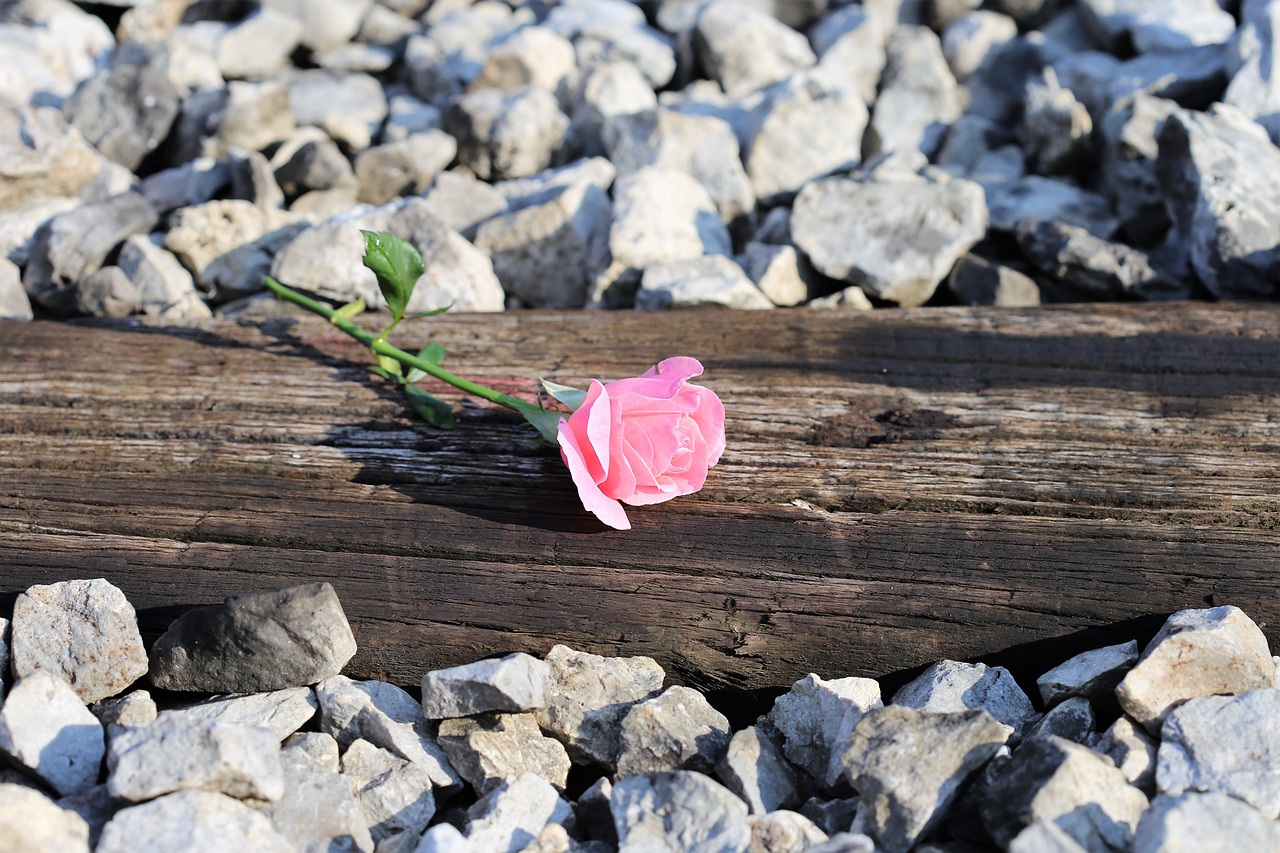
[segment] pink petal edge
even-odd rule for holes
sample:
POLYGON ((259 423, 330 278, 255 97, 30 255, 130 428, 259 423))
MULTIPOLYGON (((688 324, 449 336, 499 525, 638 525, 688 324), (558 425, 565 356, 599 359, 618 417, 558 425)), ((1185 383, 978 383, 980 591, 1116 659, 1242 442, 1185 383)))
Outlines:
POLYGON ((577 488, 579 497, 584 507, 595 515, 605 524, 618 530, 630 530, 631 526, 625 511, 620 502, 606 496, 592 478, 577 439, 569 428, 566 420, 562 419, 558 427, 558 442, 562 451, 562 458, 569 469, 571 477, 577 488))

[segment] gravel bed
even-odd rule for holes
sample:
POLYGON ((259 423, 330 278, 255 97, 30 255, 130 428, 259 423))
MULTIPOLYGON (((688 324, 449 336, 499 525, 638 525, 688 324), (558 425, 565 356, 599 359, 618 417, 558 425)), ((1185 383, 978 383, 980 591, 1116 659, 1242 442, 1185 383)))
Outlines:
POLYGON ((176 325, 252 308, 266 274, 337 302, 382 302, 371 273, 362 267, 360 228, 395 231, 414 242, 428 263, 411 311, 453 305, 456 310, 807 306, 861 309, 929 304, 1035 305, 1043 302, 1267 297, 1280 277, 1280 92, 1277 81, 1279 0, 645 0, 103 0, 6 0, 0 4, 0 317, 145 315, 176 325))
POLYGON ((26 851, 335 851, 515 853, 718 851, 725 853, 965 853, 978 850, 1167 853, 1196 850, 1280 850, 1280 698, 1276 662, 1257 623, 1231 605, 1174 613, 1141 653, 1136 641, 1083 652, 1040 675, 1030 697, 1004 667, 940 660, 887 698, 874 678, 808 675, 780 694, 767 714, 738 729, 696 689, 667 685, 659 663, 647 657, 604 657, 556 644, 543 658, 517 653, 423 674, 420 700, 396 685, 342 676, 357 647, 337 596, 327 582, 245 594, 185 613, 147 651, 131 604, 108 580, 94 579, 35 586, 18 596, 11 620, 0 620, 0 672, 13 674, 0 686, 0 849, 26 851))

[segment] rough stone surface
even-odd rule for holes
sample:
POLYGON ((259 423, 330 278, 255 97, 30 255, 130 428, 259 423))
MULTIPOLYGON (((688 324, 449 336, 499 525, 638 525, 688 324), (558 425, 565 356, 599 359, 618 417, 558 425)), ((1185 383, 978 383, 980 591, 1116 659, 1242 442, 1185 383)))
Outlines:
POLYGON ((228 597, 222 605, 198 608, 180 616, 156 642, 151 651, 151 683, 165 689, 231 693, 267 691, 311 684, 336 674, 356 652, 355 641, 334 590, 327 582, 228 597))
POLYGON ((792 684, 791 691, 778 697, 766 718, 767 726, 782 736, 785 755, 792 763, 809 773, 814 779, 828 786, 835 784, 844 771, 839 761, 839 750, 865 712, 883 705, 878 683, 872 679, 855 677, 826 680, 812 673, 792 684))
POLYGON ((655 310, 709 306, 754 310, 774 308, 773 303, 747 276, 743 269, 733 259, 720 255, 708 255, 701 257, 655 264, 646 268, 635 296, 635 308, 643 310, 655 310))
POLYGON ((340 773, 340 752, 337 740, 332 736, 323 732, 305 732, 296 732, 285 739, 282 744, 282 753, 294 750, 304 753, 324 767, 334 773, 340 773))
POLYGON ((1141 658, 1116 688, 1116 695, 1126 713, 1155 733, 1172 707, 1189 699, 1217 694, 1238 694, 1249 690, 1277 686, 1276 669, 1272 662, 1265 637, 1257 626, 1243 611, 1230 605, 1202 610, 1184 610, 1171 615, 1144 651, 1141 658))
POLYGON ((925 27, 903 26, 894 30, 888 39, 886 64, 866 135, 865 150, 869 154, 898 150, 918 150, 928 157, 933 156, 941 145, 948 126, 961 116, 963 110, 959 88, 947 64, 937 35, 925 27))
POLYGON ((11 646, 12 672, 18 678, 39 669, 47 670, 68 683, 85 704, 120 693, 148 670, 146 656, 134 609, 119 589, 104 579, 67 581, 31 587, 19 595, 14 605, 11 646))
POLYGON ((21 281, 21 272, 18 266, 8 259, 0 256, 0 320, 9 320, 28 321, 33 319, 33 310, 29 299, 21 281))
POLYGON ((551 201, 564 191, 580 184, 590 184, 605 192, 609 190, 617 176, 618 170, 610 161, 602 157, 592 157, 575 161, 569 164, 544 170, 532 176, 504 180, 491 185, 513 211, 551 201))
POLYGON ((866 293, 910 307, 926 302, 957 260, 981 239, 987 229, 987 211, 981 186, 962 179, 936 183, 925 180, 856 180, 848 178, 828 178, 808 184, 798 195, 790 224, 795 242, 818 270, 829 277, 862 287, 866 293))
POLYGON ((930 712, 957 712, 969 709, 985 709, 997 720, 1015 729, 1014 739, 1021 736, 1040 716, 1008 670, 1003 667, 990 667, 984 664, 971 664, 952 661, 940 661, 927 668, 922 674, 899 690, 892 699, 892 703, 930 712))
POLYGON ((1130 785, 1122 773, 1109 761, 1085 747, 1060 738, 1049 737, 1029 739, 1015 751, 1009 764, 988 788, 981 812, 984 825, 999 844, 1006 845, 1025 827, 1037 821, 1054 822, 1090 853, 1127 848, 1132 842, 1133 832, 1147 803, 1146 795, 1130 785))
POLYGON ((691 770, 710 773, 727 749, 731 735, 728 719, 712 707, 700 692, 682 686, 672 686, 658 696, 635 704, 623 719, 620 727, 617 772, 619 777, 643 773, 678 770, 691 770))
POLYGON ((1025 257, 1063 286, 1085 300, 1185 298, 1190 295, 1190 287, 1166 271, 1148 253, 1132 247, 1098 238, 1082 228, 1059 222, 1026 220, 1015 228, 1017 244, 1025 257))
POLYGON ((546 203, 529 206, 490 218, 477 227, 475 245, 490 256, 497 276, 507 294, 519 298, 525 306, 533 308, 572 309, 585 306, 595 273, 607 265, 611 208, 607 195, 595 185, 585 182, 566 188, 546 203))
POLYGON ((146 156, 160 146, 178 114, 180 105, 180 92, 141 45, 131 45, 139 50, 120 51, 108 72, 93 76, 83 83, 63 106, 63 112, 88 142, 113 161, 136 171, 146 156))
POLYGON ((289 103, 298 126, 312 125, 319 128, 350 151, 357 152, 369 147, 387 114, 388 106, 382 87, 375 77, 362 73, 336 73, 322 68, 295 72, 289 76, 289 103))
POLYGON ((570 120, 560 110, 554 95, 542 89, 523 87, 511 90, 485 89, 469 93, 456 100, 446 111, 443 118, 443 128, 457 139, 459 160, 478 177, 489 181, 533 175, 551 165, 564 141, 570 120))
POLYGON ((139 310, 148 315, 181 322, 206 320, 212 318, 212 312, 202 300, 192 277, 175 256, 164 248, 157 237, 152 235, 134 235, 125 240, 116 263, 137 289, 139 310))
POLYGON ((428 130, 394 141, 366 149, 357 156, 354 163, 354 174, 360 185, 358 201, 373 204, 382 204, 398 196, 421 194, 429 187, 437 175, 451 163, 456 155, 457 147, 455 140, 441 131, 428 130))
POLYGON ((228 28, 217 38, 214 50, 219 71, 227 79, 266 79, 284 71, 291 54, 299 44, 303 33, 303 23, 300 19, 266 5, 228 28))
POLYGON ((543 657, 549 668, 546 706, 534 710, 539 727, 564 743, 571 759, 579 763, 594 762, 613 768, 618 752, 619 725, 634 703, 654 697, 661 691, 665 675, 661 667, 651 658, 640 656, 622 658, 600 656, 557 644, 543 657))
POLYGON ((1114 205, 1126 236, 1145 245, 1153 243, 1169 229, 1170 221, 1157 176, 1157 165, 1159 150, 1158 136, 1168 116, 1179 108, 1174 101, 1139 94, 1115 105, 1104 117, 1099 125, 1101 143, 1099 157, 1107 193, 1114 205))
POLYGON ((264 809, 276 830, 302 853, 347 853, 355 851, 373 852, 374 843, 363 811, 345 778, 299 749, 285 749, 280 756, 285 784, 284 796, 264 809))
POLYGON ((1241 800, 1219 793, 1206 793, 1185 793, 1178 796, 1161 795, 1155 799, 1138 824, 1132 848, 1135 853, 1228 853, 1240 850, 1280 850, 1280 825, 1241 800))
POLYGON ((1081 696, 1075 696, 1064 700, 1050 709, 1030 730, 1029 737, 1054 735, 1071 741, 1088 745, 1095 734, 1096 719, 1093 708, 1088 699, 1081 696))
POLYGON ((573 44, 563 36, 545 27, 529 26, 518 30, 494 46, 488 55, 478 75, 471 83, 472 90, 484 88, 511 89, 527 86, 541 89, 558 95, 562 93, 575 68, 576 57, 573 44))
POLYGON ((1097 751, 1110 758, 1133 785, 1147 792, 1154 790, 1158 743, 1142 726, 1126 716, 1121 716, 1100 737, 1094 747, 1097 751))
POLYGON ((758 816, 796 805, 799 801, 794 771, 786 760, 779 743, 757 726, 749 726, 733 734, 725 753, 715 767, 716 775, 723 784, 747 803, 752 815, 758 816))
POLYGON ((1046 706, 1051 706, 1069 697, 1081 696, 1092 700, 1102 698, 1111 692, 1138 660, 1139 655, 1136 640, 1124 643, 1090 650, 1075 656, 1046 672, 1037 679, 1037 685, 1041 698, 1046 706))
POLYGON ((1036 81, 1028 88, 1020 131, 1031 170, 1042 175, 1070 173, 1091 166, 1093 121, 1086 107, 1076 99, 1071 90, 1060 86, 1054 71, 1050 68, 1045 71, 1043 80, 1036 81))
POLYGON ((120 810, 105 826, 95 853, 133 853, 174 850, 203 851, 226 850, 252 850, 264 853, 290 853, 296 848, 275 830, 268 818, 246 805, 226 795, 210 791, 182 791, 120 810))
POLYGON ((964 305, 992 305, 1006 307, 1027 307, 1039 305, 1041 301, 1040 289, 1034 279, 1024 273, 1006 265, 993 262, 971 254, 960 258, 953 267, 946 281, 948 289, 964 305))
POLYGON ((135 689, 117 697, 103 700, 90 706, 90 710, 109 731, 114 726, 132 728, 147 725, 156 720, 158 714, 157 705, 147 690, 135 689))
POLYGON ((752 241, 745 246, 740 262, 749 278, 772 303, 779 306, 792 306, 801 304, 811 298, 817 285, 817 277, 809 263, 790 245, 778 245, 752 241))
POLYGON ((42 793, 21 785, 0 783, 0 839, 0 843, 6 851, 29 853, 86 853, 90 850, 88 825, 78 814, 61 808, 42 793))
POLYGON ((688 114, 660 107, 656 110, 612 117, 604 126, 603 141, 608 157, 621 174, 630 174, 646 167, 675 169, 690 174, 706 188, 724 220, 730 222, 751 212, 755 204, 755 193, 739 156, 738 141, 732 127, 724 120, 711 116, 688 114))
POLYGON ((379 681, 355 681, 339 674, 316 685, 316 693, 321 709, 320 728, 344 747, 359 738, 419 765, 427 772, 436 787, 457 788, 462 781, 436 742, 420 703, 399 687, 379 681))
POLYGON ((425 207, 447 227, 469 240, 473 240, 480 224, 490 218, 507 210, 507 201, 494 186, 458 172, 443 172, 437 176, 431 187, 424 195, 425 207))
POLYGON ((1028 175, 1012 180, 997 180, 983 183, 986 194, 986 206, 992 230, 1013 232, 1021 221, 1054 221, 1081 228, 1100 239, 1110 239, 1120 224, 1106 197, 1063 181, 1034 175, 1028 175))
POLYGON ((533 713, 509 714, 490 713, 461 718, 443 720, 439 726, 438 742, 454 768, 481 795, 499 786, 505 778, 527 772, 532 773, 546 780, 559 790, 564 791, 571 763, 565 748, 559 741, 542 735, 533 713))
POLYGON ((1214 0, 1171 0, 1155 5, 1138 0, 1081 0, 1080 7, 1086 21, 1099 36, 1115 47, 1127 38, 1138 52, 1168 51, 1192 46, 1224 43, 1236 29, 1233 17, 1214 0))
POLYGON ((730 791, 704 775, 689 771, 644 773, 620 779, 613 789, 611 805, 621 851, 656 850, 746 850, 751 838, 747 805, 730 791))
POLYGON ((196 720, 162 716, 148 726, 123 731, 113 738, 107 755, 108 787, 112 796, 133 802, 139 802, 180 790, 216 791, 241 799, 277 800, 284 794, 284 785, 280 762, 279 740, 267 729, 213 720, 196 720))
POLYGON ((429 773, 421 765, 401 758, 366 741, 357 739, 347 748, 342 757, 342 774, 350 785, 361 807, 374 842, 378 843, 401 832, 421 833, 435 814, 436 805, 429 773))
POLYGON ((814 64, 816 58, 806 39, 770 16, 745 4, 726 2, 712 2, 703 9, 697 18, 695 42, 699 55, 711 78, 718 81, 730 97, 743 95, 784 79, 794 71, 814 64))
POLYGON ((827 841, 829 836, 811 820, 797 812, 781 809, 764 814, 752 814, 748 818, 751 834, 749 853, 789 853, 810 849, 827 841))
POLYGON ((200 719, 260 727, 269 730, 280 742, 296 731, 315 715, 318 705, 314 691, 309 687, 295 687, 270 692, 214 698, 191 706, 167 710, 163 714, 163 718, 176 717, 192 720, 200 719))
POLYGON ((461 666, 432 671, 424 675, 422 685, 422 707, 427 719, 444 719, 494 711, 501 712, 519 712, 545 707, 547 703, 547 691, 550 668, 545 662, 524 653, 515 653, 500 658, 483 660, 461 666))
POLYGON ((1161 729, 1156 774, 1157 789, 1163 794, 1179 794, 1185 791, 1216 791, 1233 796, 1248 803, 1273 820, 1280 816, 1280 699, 1280 689, 1250 690, 1238 696, 1208 696, 1192 699, 1169 712, 1161 729))
POLYGON ((603 130, 609 119, 614 116, 641 113, 658 108, 658 100, 648 82, 636 67, 628 63, 608 63, 592 69, 583 76, 572 99, 570 112, 572 133, 577 143, 587 156, 604 154, 603 130))
POLYGON ((18 678, 0 708, 0 753, 18 766, 25 768, 60 795, 82 791, 96 784, 105 750, 103 727, 66 682, 55 671, 37 670, 18 678))
POLYGON ((409 313, 430 310, 452 304, 457 311, 502 311, 504 294, 488 258, 464 238, 444 225, 433 212, 434 206, 428 199, 412 197, 378 207, 360 205, 297 234, 272 260, 272 276, 286 284, 300 287, 343 302, 362 299, 370 306, 385 305, 373 273, 363 266, 364 239, 359 230, 392 231, 412 243, 421 255, 427 270, 415 289, 407 309, 409 313))
POLYGON ((962 83, 982 68, 990 59, 993 53, 1017 36, 1018 28, 1016 20, 1005 14, 989 10, 973 10, 955 19, 942 30, 941 37, 942 51, 955 78, 962 83))
POLYGON ((644 270, 653 264, 715 254, 728 255, 731 251, 730 235, 706 189, 689 175, 679 171, 649 167, 619 178, 614 187, 613 217, 609 242, 611 264, 596 280, 589 304, 607 307, 631 307, 644 270))
POLYGON ((549 824, 573 825, 573 808, 549 782, 531 773, 524 773, 507 779, 473 804, 467 811, 468 825, 467 833, 468 849, 491 851, 495 853, 518 853, 536 839, 549 824))
POLYGON ((141 295, 138 287, 119 266, 105 266, 79 279, 74 292, 74 309, 76 313, 96 317, 126 317, 141 310, 141 295))
POLYGON ((1256 297, 1274 294, 1280 263, 1280 219, 1271 208, 1272 199, 1280 198, 1280 152, 1258 126, 1230 107, 1219 107, 1206 115, 1181 109, 1167 117, 1159 137, 1158 175, 1179 241, 1187 247, 1194 272, 1207 289, 1218 297, 1256 297))
POLYGON ((838 758, 845 774, 860 799, 859 812, 866 830, 887 853, 905 853, 944 819, 966 779, 985 764, 1014 732, 983 709, 949 713, 927 712, 900 705, 869 710, 854 727, 838 758))

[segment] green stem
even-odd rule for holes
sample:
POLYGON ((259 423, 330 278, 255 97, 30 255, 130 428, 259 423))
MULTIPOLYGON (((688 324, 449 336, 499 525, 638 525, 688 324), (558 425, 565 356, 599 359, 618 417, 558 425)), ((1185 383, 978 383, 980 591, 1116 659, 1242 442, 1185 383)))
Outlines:
POLYGON ((522 400, 460 377, 404 351, 365 331, 328 306, 293 290, 268 276, 264 278, 266 286, 279 297, 327 318, 333 325, 370 348, 375 354, 390 357, 409 367, 416 368, 462 391, 522 413, 537 413, 543 410, 537 404, 522 400))

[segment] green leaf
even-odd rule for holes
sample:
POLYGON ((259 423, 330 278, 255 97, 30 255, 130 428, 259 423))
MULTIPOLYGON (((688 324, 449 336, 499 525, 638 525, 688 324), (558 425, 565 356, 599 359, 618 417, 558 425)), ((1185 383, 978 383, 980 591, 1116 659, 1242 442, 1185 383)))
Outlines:
POLYGON ((457 425, 450 404, 434 396, 411 384, 405 384, 404 389, 406 398, 410 406, 425 420, 429 423, 440 428, 450 429, 457 425))
POLYGON ((563 385, 541 378, 541 383, 545 391, 553 398, 567 407, 571 412, 576 410, 581 406, 587 395, 586 391, 563 385))
POLYGON ((380 289, 395 322, 400 322, 417 281, 425 270, 420 254, 412 244, 392 233, 362 230, 366 246, 363 262, 365 266, 375 273, 380 289))
POLYGON ((544 439, 553 444, 558 444, 558 423, 565 417, 563 413, 546 410, 526 409, 521 412, 525 418, 541 435, 544 439))
POLYGON ((448 305, 438 308, 416 313, 410 316, 410 319, 420 319, 440 315, 452 309, 454 303, 450 302, 448 305))
POLYGON ((345 304, 334 311, 336 316, 330 319, 331 322, 336 324, 338 316, 350 320, 366 310, 366 303, 361 299, 356 300, 345 304))
POLYGON ((376 355, 378 366, 384 371, 396 377, 402 376, 402 367, 399 361, 388 356, 376 355))
MULTIPOLYGON (((445 355, 445 349, 441 344, 433 342, 422 348, 417 355, 418 358, 436 366, 440 365, 445 355)), ((415 383, 420 381, 428 375, 425 371, 415 367, 411 367, 407 376, 408 382, 415 383)))

